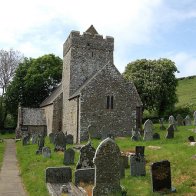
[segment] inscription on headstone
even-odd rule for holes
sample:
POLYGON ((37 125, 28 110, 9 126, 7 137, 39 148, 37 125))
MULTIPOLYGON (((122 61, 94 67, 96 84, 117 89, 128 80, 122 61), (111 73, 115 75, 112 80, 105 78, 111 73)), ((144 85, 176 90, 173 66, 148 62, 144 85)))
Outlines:
POLYGON ((66 148, 66 139, 65 135, 61 130, 59 133, 58 131, 55 135, 54 141, 55 147, 54 151, 64 151, 66 148))

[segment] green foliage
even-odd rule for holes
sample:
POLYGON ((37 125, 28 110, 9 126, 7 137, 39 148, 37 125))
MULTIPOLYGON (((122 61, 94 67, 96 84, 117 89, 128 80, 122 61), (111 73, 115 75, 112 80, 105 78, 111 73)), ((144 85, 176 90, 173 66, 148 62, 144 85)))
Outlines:
MULTIPOLYGON (((154 131, 160 134, 162 140, 146 141, 139 141, 137 142, 131 141, 129 137, 122 137, 114 139, 120 148, 121 152, 134 152, 136 145, 140 146, 141 145, 145 146, 146 170, 146 176, 138 177, 134 177, 130 176, 130 168, 126 169, 125 178, 121 180, 121 184, 127 191, 127 195, 142 196, 154 196, 159 194, 152 193, 151 184, 150 165, 154 162, 167 159, 171 162, 172 184, 177 190, 178 194, 181 195, 194 194, 195 190, 196 168, 196 164, 192 164, 195 160, 192 158, 195 153, 195 147, 189 145, 187 141, 188 136, 192 135, 194 133, 190 130, 194 128, 191 126, 186 126, 178 127, 178 131, 175 131, 175 139, 165 139, 166 131, 159 131, 159 126, 158 124, 154 126, 154 131), (156 150, 149 147, 150 146, 159 146, 161 149, 156 150)), ((21 142, 17 142, 17 155, 21 172, 21 176, 23 180, 25 187, 28 192, 30 196, 38 196, 36 195, 48 196, 49 195, 46 188, 45 179, 45 170, 47 167, 58 166, 63 166, 63 153, 61 152, 57 153, 53 152, 51 159, 44 158, 40 155, 34 155, 37 149, 37 145, 32 145, 22 146, 21 142)), ((72 169, 72 173, 74 173, 76 164, 78 159, 79 152, 76 152, 76 157, 74 165, 70 165, 72 169)), ((92 144, 96 149, 101 141, 92 139, 92 144)), ((49 143, 48 136, 46 139, 46 145, 52 149, 55 147, 49 143)), ((73 146, 69 145, 68 148, 73 146)))
POLYGON ((36 59, 30 58, 25 58, 23 63, 21 63, 17 69, 13 80, 7 89, 6 96, 6 103, 7 107, 11 114, 13 114, 16 118, 17 114, 17 110, 19 102, 22 106, 29 107, 39 107, 39 105, 53 90, 60 82, 62 77, 62 63, 63 65, 62 59, 52 54, 48 54, 43 56, 36 59))
POLYGON ((125 71, 123 74, 126 79, 134 82, 142 101, 144 109, 151 111, 156 111, 158 115, 162 115, 167 111, 171 111, 174 107, 174 105, 177 101, 176 88, 177 84, 177 80, 174 73, 178 71, 175 65, 175 63, 168 59, 149 60, 143 59, 141 60, 137 60, 128 64, 125 69, 125 71))
MULTIPOLYGON (((6 146, 4 142, 0 143, 0 170, 2 165, 3 159, 3 155, 5 150, 5 146, 6 146)), ((1 136, 0 138, 2 138, 1 136)))
POLYGON ((0 129, 4 128, 5 121, 7 116, 7 111, 5 103, 4 98, 2 95, 0 98, 0 129))

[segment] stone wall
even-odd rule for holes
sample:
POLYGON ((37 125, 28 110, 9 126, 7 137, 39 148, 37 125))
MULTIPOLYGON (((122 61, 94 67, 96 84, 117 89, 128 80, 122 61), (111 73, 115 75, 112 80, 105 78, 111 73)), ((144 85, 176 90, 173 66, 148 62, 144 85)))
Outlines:
POLYGON ((63 93, 62 93, 54 100, 53 105, 53 116, 52 120, 53 118, 52 128, 52 132, 62 131, 62 112, 63 108, 62 110, 63 106, 63 93))
POLYGON ((136 106, 140 106, 141 104, 138 94, 133 85, 125 82, 121 75, 118 71, 114 66, 115 65, 110 64, 105 67, 82 91, 81 94, 80 126, 81 141, 87 139, 88 135, 87 131, 90 124, 96 127, 96 131, 102 135, 106 132, 109 132, 115 135, 120 136, 124 136, 131 135, 131 130, 135 127, 136 123, 136 106), (107 109, 107 96, 113 96, 113 109, 107 109))
POLYGON ((47 132, 48 134, 52 133, 53 119, 52 121, 53 117, 53 104, 49 105, 48 105, 42 109, 46 110, 45 111, 46 120, 47 128, 47 132))

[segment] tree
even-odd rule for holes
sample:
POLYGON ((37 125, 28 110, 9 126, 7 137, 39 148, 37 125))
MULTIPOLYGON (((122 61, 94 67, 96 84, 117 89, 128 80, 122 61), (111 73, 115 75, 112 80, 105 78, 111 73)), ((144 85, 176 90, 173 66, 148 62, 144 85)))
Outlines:
POLYGON ((149 60, 143 59, 132 62, 127 65, 123 74, 126 79, 133 81, 137 89, 143 103, 144 109, 151 111, 156 111, 160 115, 164 114, 167 111, 171 111, 174 107, 174 106, 177 101, 176 89, 177 85, 177 80, 174 73, 178 71, 175 63, 170 60, 165 58, 162 58, 157 60, 149 60))
POLYGON ((62 78, 62 65, 63 63, 61 58, 56 56, 53 54, 49 54, 43 56, 36 59, 30 58, 25 58, 23 63, 20 64, 17 69, 13 80, 7 89, 6 96, 6 104, 10 112, 16 117, 17 113, 18 103, 25 107, 39 107, 40 103, 54 90, 60 82, 62 78))
POLYGON ((6 91, 7 87, 14 75, 15 71, 19 64, 20 63, 22 62, 23 58, 22 54, 18 51, 11 49, 8 51, 2 49, 1 51, 0 49, 0 86, 3 90, 3 95, 6 91))

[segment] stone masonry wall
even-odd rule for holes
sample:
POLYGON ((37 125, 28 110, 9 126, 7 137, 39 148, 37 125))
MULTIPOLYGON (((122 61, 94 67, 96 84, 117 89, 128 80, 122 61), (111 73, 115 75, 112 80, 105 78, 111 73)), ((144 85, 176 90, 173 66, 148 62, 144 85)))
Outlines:
POLYGON ((131 129, 135 126, 136 120, 136 106, 140 104, 134 97, 138 97, 137 91, 129 84, 125 82, 121 75, 116 69, 113 65, 108 65, 90 83, 82 90, 81 97, 80 126, 81 141, 85 140, 89 137, 87 132, 89 124, 93 125, 97 130, 95 131, 102 133, 100 132, 112 131, 113 134, 120 136, 131 135, 131 129), (113 96, 113 109, 106 109, 107 101, 107 96, 113 96))
POLYGON ((48 134, 52 133, 52 129, 53 119, 52 121, 53 117, 53 104, 49 105, 45 107, 44 107, 46 119, 47 128, 47 132, 48 134))

